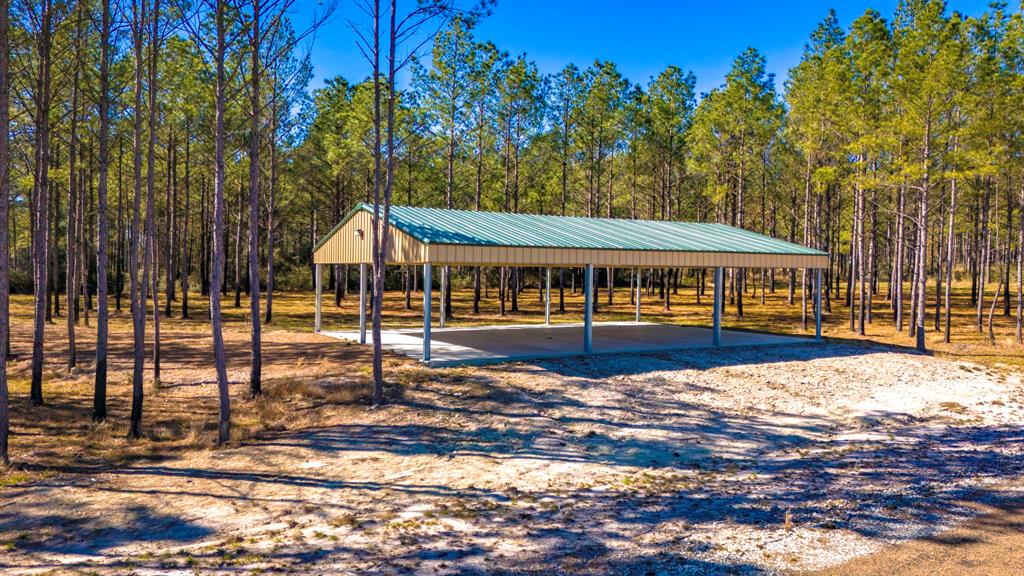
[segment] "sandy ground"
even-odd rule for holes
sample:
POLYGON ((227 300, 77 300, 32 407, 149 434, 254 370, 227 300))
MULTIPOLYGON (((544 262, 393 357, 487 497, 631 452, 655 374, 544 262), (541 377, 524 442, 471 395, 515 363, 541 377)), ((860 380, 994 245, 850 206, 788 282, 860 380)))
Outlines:
POLYGON ((244 574, 251 573, 365 574, 756 574, 828 569, 912 539, 934 538, 947 528, 979 517, 985 510, 966 502, 1001 502, 1020 497, 1024 389, 1019 376, 887 348, 828 344, 564 359, 537 363, 429 372, 404 387, 399 399, 381 409, 360 411, 342 425, 274 436, 227 450, 200 452, 93 474, 70 474, 0 493, 0 570, 4 573, 244 574))
POLYGON ((982 515, 957 527, 932 536, 885 548, 874 554, 817 572, 812 576, 889 576, 893 574, 904 576, 930 576, 938 574, 950 574, 982 576, 1024 575, 1024 498, 992 506, 974 502, 967 504, 977 507, 982 515))

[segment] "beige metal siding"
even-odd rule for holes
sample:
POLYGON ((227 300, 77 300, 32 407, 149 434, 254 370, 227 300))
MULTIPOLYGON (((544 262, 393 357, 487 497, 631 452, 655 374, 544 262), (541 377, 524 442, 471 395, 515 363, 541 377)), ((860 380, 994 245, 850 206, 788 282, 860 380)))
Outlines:
MULTIPOLYGON (((372 262, 372 214, 363 211, 356 214, 318 249, 314 254, 314 264, 347 264, 368 263, 372 262), (361 230, 363 235, 357 235, 356 230, 361 230)), ((426 261, 427 247, 420 242, 401 231, 391 227, 391 236, 389 244, 389 263, 415 264, 426 261)))
POLYGON ((825 268, 828 264, 828 257, 817 255, 792 255, 653 251, 625 250, 601 250, 484 246, 469 250, 462 246, 440 245, 431 247, 433 264, 468 266, 476 265, 487 266, 582 266, 589 263, 601 267, 626 268, 630 267, 671 268, 702 267, 784 268, 825 268))
MULTIPOLYGON (((827 268, 829 257, 821 255, 749 254, 710 252, 688 252, 578 249, 572 248, 442 245, 426 245, 392 226, 388 263, 402 265, 421 264, 428 261, 434 264, 466 266, 532 266, 579 267, 589 263, 601 267, 687 268, 692 267, 794 268, 827 268)), ((371 214, 364 211, 356 214, 314 253, 314 262, 320 264, 351 264, 371 262, 371 214), (356 230, 363 230, 362 237, 357 235, 356 230)))

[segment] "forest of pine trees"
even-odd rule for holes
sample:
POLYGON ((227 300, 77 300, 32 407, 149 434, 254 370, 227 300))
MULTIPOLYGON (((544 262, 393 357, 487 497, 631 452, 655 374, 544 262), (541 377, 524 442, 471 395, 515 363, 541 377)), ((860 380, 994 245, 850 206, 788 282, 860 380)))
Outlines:
MULTIPOLYGON (((968 281, 978 331, 990 330, 992 314, 1016 315, 1016 340, 1021 341, 1021 246, 1024 241, 1024 157, 1020 139, 1024 116, 1024 17, 997 3, 976 19, 963 17, 939 1, 907 0, 888 18, 871 9, 845 27, 831 10, 809 37, 800 63, 790 71, 780 95, 762 54, 752 47, 737 56, 723 83, 708 94, 695 94, 696 77, 673 65, 641 85, 626 80, 612 62, 596 61, 583 68, 573 64, 547 76, 525 55, 512 56, 474 35, 474 19, 455 17, 437 36, 430 53, 413 63, 409 88, 400 91, 396 130, 400 133, 393 202, 402 204, 596 217, 720 221, 829 251, 833 259, 826 277, 826 311, 841 305, 849 315, 850 330, 864 334, 866 324, 882 321, 915 336, 921 349, 926 331, 949 333, 952 282, 968 281), (892 313, 883 319, 873 318, 872 303, 889 302, 892 313)), ((312 120, 293 160, 303 177, 295 183, 313 200, 308 204, 308 243, 328 229, 356 202, 372 201, 373 83, 334 78, 314 94, 312 120)), ((808 278, 800 271, 730 271, 730 296, 741 316, 744 293, 758 283, 787 290, 790 302, 800 301, 804 326, 808 320, 808 278)), ((521 271, 490 271, 502 294, 515 311, 521 271)), ((337 299, 343 297, 348 271, 339 266, 330 272, 337 299)), ((392 271, 393 287, 410 289, 409 272, 392 271)), ((460 272, 479 291, 479 270, 460 272)), ((679 271, 659 271, 669 282, 678 282, 679 271)))
MULTIPOLYGON (((1016 316, 1016 342, 1021 342, 1024 191, 1024 16, 998 3, 978 17, 964 17, 940 0, 903 0, 891 16, 869 10, 852 22, 840 22, 831 11, 809 35, 800 63, 789 72, 781 93, 755 47, 740 53, 718 88, 700 95, 684 61, 639 84, 628 80, 611 61, 580 62, 546 75, 527 54, 510 55, 475 33, 483 11, 455 11, 449 2, 423 3, 387 34, 379 2, 362 1, 377 26, 358 28, 331 19, 333 5, 326 3, 310 22, 291 22, 294 0, 0 0, 0 221, 0 339, 7 341, 7 290, 34 297, 31 387, 32 402, 45 403, 43 326, 65 323, 73 368, 76 331, 97 330, 95 420, 106 418, 107 318, 113 313, 132 314, 135 337, 131 436, 142 433, 144 379, 160 380, 160 316, 211 318, 221 406, 221 441, 231 434, 221 306, 248 307, 251 335, 250 394, 261 394, 260 325, 273 322, 273 291, 312 289, 311 246, 357 203, 390 197, 395 204, 616 218, 719 221, 826 250, 833 256, 826 276, 825 310, 849 315, 849 329, 862 334, 871 322, 911 333, 923 349, 927 332, 950 336, 953 282, 970 286, 970 310, 979 331, 992 330, 992 315, 1016 316), (369 59, 367 78, 331 78, 313 93, 307 45, 324 22, 336 33, 350 34, 369 59), (189 293, 222 294, 203 310, 189 309, 189 293), (887 302, 892 313, 877 318, 871 303, 887 302)), ((734 270, 729 273, 730 304, 740 316, 749 290, 782 290, 808 323, 808 277, 798 270, 734 270)), ((519 291, 537 271, 461 269, 448 284, 475 289, 474 309, 486 284, 516 311, 519 291)), ((374 277, 376 288, 413 290, 416 271, 393 269, 374 277)), ((348 290, 350 271, 337 265, 328 280, 339 301, 348 290)), ((650 276, 663 286, 695 271, 664 270, 650 276)), ((608 298, 629 275, 604 273, 608 298)), ((6 429, 7 388, 0 380, 0 429, 6 429)))

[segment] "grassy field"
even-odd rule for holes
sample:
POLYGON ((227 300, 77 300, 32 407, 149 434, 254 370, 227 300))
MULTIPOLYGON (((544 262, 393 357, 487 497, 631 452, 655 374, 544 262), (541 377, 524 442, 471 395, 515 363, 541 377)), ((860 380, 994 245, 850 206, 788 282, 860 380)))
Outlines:
MULTIPOLYGON (((145 439, 132 442, 125 439, 130 402, 131 328, 127 310, 112 313, 109 405, 110 419, 101 425, 90 422, 95 314, 78 328, 79 367, 68 370, 66 318, 59 317, 46 327, 45 406, 32 408, 27 403, 31 336, 31 298, 15 295, 12 304, 13 361, 10 372, 14 466, 0 477, 0 484, 16 484, 56 472, 95 469, 139 459, 161 458, 185 450, 209 447, 213 442, 217 409, 206 299, 191 295, 191 320, 180 320, 180 303, 174 303, 174 317, 162 319, 162 373, 159 387, 152 380, 151 348, 147 347, 147 376, 144 418, 145 439)), ((324 425, 345 419, 347 412, 367 409, 370 383, 368 351, 363 347, 325 339, 312 333, 313 297, 310 293, 276 293, 274 319, 264 333, 264 371, 267 394, 259 400, 247 400, 248 342, 247 303, 236 309, 230 296, 225 301, 229 373, 232 384, 234 437, 237 443, 271 431, 324 425)), ((952 344, 943 344, 941 333, 928 331, 928 346, 936 354, 1007 370, 1024 367, 1024 348, 1014 342, 1014 318, 995 315, 996 344, 990 346, 987 333, 977 331, 965 286, 956 286, 952 344)), ((745 315, 741 320, 729 306, 723 319, 724 327, 801 334, 799 303, 788 305, 782 288, 761 303, 759 295, 745 298, 745 315)), ((543 322, 543 307, 536 287, 520 294, 520 312, 499 316, 495 291, 482 304, 481 314, 470 315, 472 292, 462 289, 453 295, 454 326, 543 322)), ((903 347, 913 347, 913 339, 894 330, 888 302, 876 298, 873 323, 863 338, 849 331, 847 310, 833 302, 833 313, 825 316, 823 331, 828 339, 852 341, 867 340, 903 347)), ((673 296, 672 311, 665 311, 656 297, 645 297, 642 312, 644 320, 667 323, 709 325, 711 310, 707 297, 698 305, 691 285, 673 296)), ((402 386, 428 379, 432 381, 465 379, 474 369, 425 370, 409 359, 389 355, 386 360, 391 395, 400 394, 402 386)), ((385 327, 420 325, 419 294, 414 295, 412 310, 406 310, 401 293, 386 293, 385 327)), ((324 330, 355 326, 357 298, 351 295, 335 308, 332 294, 324 294, 324 330)), ((611 306, 603 292, 597 320, 632 320, 634 311, 627 288, 618 288, 611 306)), ((582 314, 582 295, 566 292, 566 313, 553 315, 554 322, 578 322, 582 314)), ((152 325, 147 325, 147 341, 151 341, 152 325)))

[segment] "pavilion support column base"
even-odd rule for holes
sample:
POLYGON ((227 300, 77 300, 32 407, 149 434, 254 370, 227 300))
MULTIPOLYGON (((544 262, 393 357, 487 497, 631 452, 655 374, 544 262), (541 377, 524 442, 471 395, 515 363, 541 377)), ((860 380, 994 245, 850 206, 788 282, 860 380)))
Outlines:
POLYGON ((721 322, 723 291, 723 275, 724 271, 722 267, 717 267, 714 272, 713 299, 713 345, 717 346, 721 345, 721 322))
POLYGON ((544 301, 545 307, 545 325, 550 325, 551 321, 551 287, 552 269, 549 267, 546 268, 545 293, 545 297, 544 301))
POLYGON ((367 285, 367 271, 368 265, 365 263, 360 263, 359 268, 359 340, 360 344, 366 344, 366 307, 367 285))
POLYGON ((317 333, 321 332, 321 316, 322 294, 322 275, 321 264, 314 264, 315 272, 315 314, 314 331, 317 333))
POLYGON ((585 268, 584 289, 584 344, 583 349, 584 353, 589 354, 592 352, 592 335, 593 313, 593 304, 594 268, 592 264, 587 264, 585 268))
POLYGON ((815 322, 815 340, 818 342, 822 341, 822 279, 823 275, 821 269, 817 269, 815 276, 815 289, 814 300, 815 322))
POLYGON ((634 273, 636 286, 635 287, 635 322, 639 323, 641 320, 641 299, 642 269, 636 268, 634 273))
POLYGON ((432 285, 432 265, 428 262, 423 265, 423 321, 422 344, 422 362, 429 362, 431 358, 431 325, 432 285))
POLYGON ((446 321, 448 313, 447 308, 447 296, 448 290, 447 286, 449 278, 449 267, 444 265, 441 269, 440 278, 440 291, 441 291, 439 304, 440 308, 439 325, 443 329, 446 325, 446 321))

